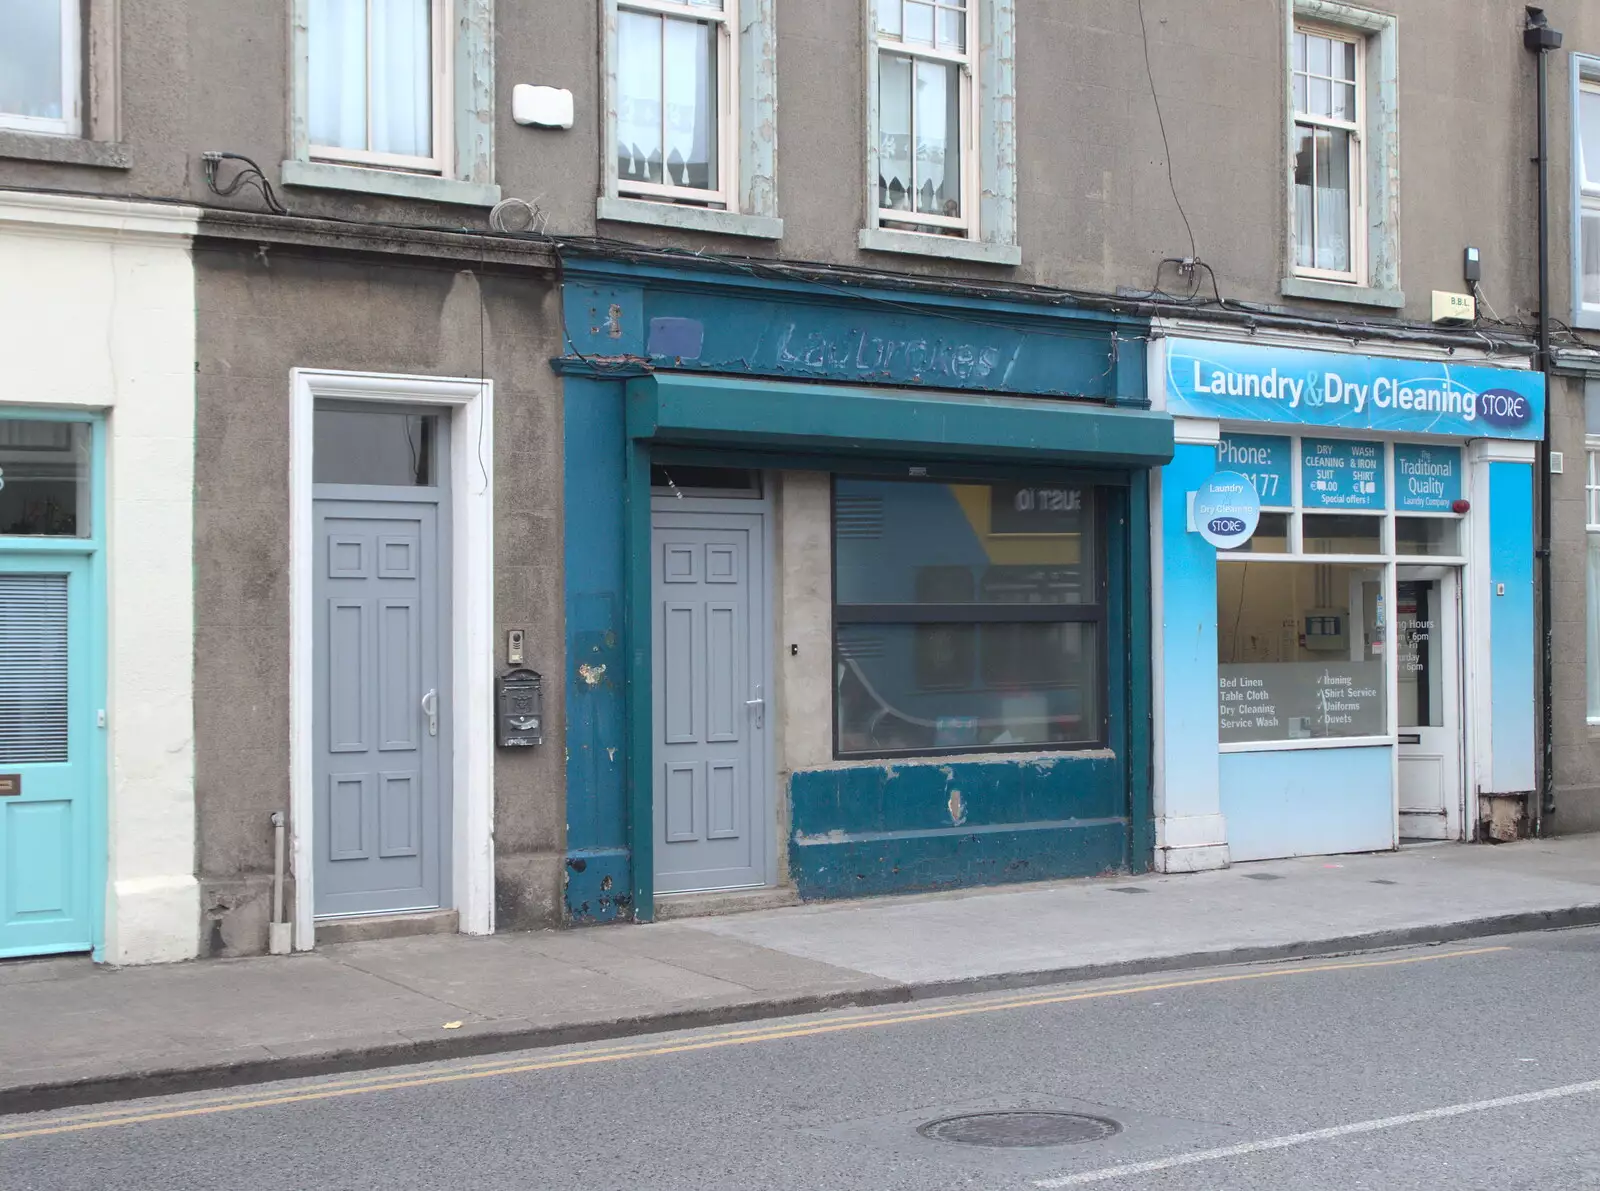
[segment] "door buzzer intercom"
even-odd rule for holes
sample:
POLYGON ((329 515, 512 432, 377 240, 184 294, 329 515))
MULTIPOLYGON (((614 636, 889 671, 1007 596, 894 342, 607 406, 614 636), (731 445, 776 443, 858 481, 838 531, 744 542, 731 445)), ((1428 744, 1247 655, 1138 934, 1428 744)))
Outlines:
POLYGON ((542 744, 542 678, 539 673, 525 668, 514 668, 497 678, 497 744, 502 747, 529 747, 542 744))

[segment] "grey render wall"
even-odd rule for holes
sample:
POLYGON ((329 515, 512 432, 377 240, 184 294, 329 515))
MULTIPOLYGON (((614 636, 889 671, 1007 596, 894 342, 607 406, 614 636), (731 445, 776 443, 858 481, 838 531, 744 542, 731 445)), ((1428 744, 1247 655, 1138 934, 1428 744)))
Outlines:
MULTIPOLYGON (((1552 832, 1600 831, 1600 729, 1587 723, 1587 622, 1600 608, 1590 608, 1586 578, 1585 441, 1584 378, 1575 376, 1553 379, 1549 394, 1552 447, 1564 456, 1563 473, 1553 476, 1551 533, 1554 757, 1556 810, 1545 825, 1552 832)), ((1548 7, 1550 20, 1564 35, 1563 51, 1550 56, 1551 231, 1551 313, 1564 323, 1572 306, 1572 255, 1571 52, 1600 56, 1600 6, 1587 3, 1565 3, 1548 7)), ((1600 347, 1600 333, 1567 333, 1558 326, 1556 345, 1600 347)), ((1537 301, 1529 301, 1525 311, 1535 309, 1537 301)))
MULTIPOLYGON (((1172 193, 1133 0, 1017 0, 1018 208, 1023 264, 1015 270, 863 251, 855 244, 865 205, 865 65, 861 0, 778 0, 778 200, 786 237, 776 243, 594 222, 601 175, 600 0, 534 0, 498 4, 496 16, 496 178, 505 194, 538 200, 553 232, 920 273, 967 275, 1097 291, 1150 287, 1160 258, 1187 255, 1191 245, 1172 193), (573 89, 578 119, 570 132, 520 128, 510 120, 510 91, 518 81, 573 89)), ((1366 6, 1399 16, 1401 276, 1409 316, 1427 320, 1430 289, 1460 287, 1460 249, 1471 242, 1485 254, 1484 288, 1503 316, 1533 303, 1533 176, 1526 163, 1534 114, 1529 57, 1519 44, 1524 5, 1512 0, 1372 0, 1366 6)), ((1320 314, 1390 315, 1280 297, 1285 249, 1284 0, 1144 0, 1150 58, 1171 148, 1173 178, 1202 257, 1215 268, 1224 297, 1291 305, 1320 314)), ((239 6, 195 0, 123 2, 125 123, 134 168, 122 172, 0 159, 0 184, 110 191, 260 209, 250 193, 219 201, 202 184, 198 155, 209 148, 247 154, 275 181, 289 141, 287 1, 239 6)), ((485 210, 295 187, 280 191, 294 213, 449 226, 485 226, 485 210)), ((1599 18, 1571 0, 1550 10, 1575 46, 1599 18)))
MULTIPOLYGON (((528 629, 529 664, 555 677, 563 673, 560 387, 547 362, 557 351, 556 291, 548 274, 501 272, 300 254, 292 250, 202 241, 196 252, 199 325, 196 533, 196 769, 203 953, 230 954, 265 950, 273 853, 268 815, 289 806, 289 371, 295 366, 454 376, 487 376, 495 382, 495 609, 497 642, 511 626, 528 629)), ((558 924, 565 825, 564 770, 559 745, 497 753, 495 772, 496 917, 500 930, 558 924)), ((560 742, 564 729, 562 682, 546 683, 547 739, 560 742)))

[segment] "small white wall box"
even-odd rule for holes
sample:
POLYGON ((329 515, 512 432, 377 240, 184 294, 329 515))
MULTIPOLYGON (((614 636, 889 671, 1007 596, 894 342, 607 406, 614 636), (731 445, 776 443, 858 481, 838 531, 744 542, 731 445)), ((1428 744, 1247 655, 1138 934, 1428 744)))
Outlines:
POLYGON ((574 119, 574 102, 571 90, 518 83, 512 89, 512 116, 517 124, 548 128, 571 129, 574 119))
POLYGON ((1476 316, 1475 299, 1472 295, 1443 291, 1432 291, 1432 321, 1436 323, 1460 323, 1473 321, 1476 316))

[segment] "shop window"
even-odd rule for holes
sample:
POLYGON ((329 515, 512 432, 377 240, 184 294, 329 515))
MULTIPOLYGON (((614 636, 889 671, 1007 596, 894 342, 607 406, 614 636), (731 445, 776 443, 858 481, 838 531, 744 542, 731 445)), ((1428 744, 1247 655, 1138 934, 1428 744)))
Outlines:
POLYGON ((776 99, 773 0, 608 0, 607 84, 610 94, 605 170, 606 188, 598 209, 599 218, 769 238, 782 235, 772 188, 776 99))
POLYGON ((1096 491, 1079 485, 941 483, 840 477, 834 490, 836 751, 840 757, 1061 748, 1098 744, 1104 740, 1105 589, 1096 491))
POLYGON ((0 5, 0 127, 20 131, 75 136, 81 131, 81 42, 82 20, 79 0, 25 0, 0 5))
POLYGON ((860 241, 862 248, 1018 264, 1015 239, 1015 146, 1009 110, 1014 103, 1013 64, 1010 54, 996 50, 1013 42, 1014 15, 1011 0, 868 0, 871 44, 869 57, 868 222, 860 241))
MULTIPOLYGON (((1238 747, 1359 740, 1389 736, 1392 727, 1387 702, 1390 659, 1399 650, 1399 665, 1421 667, 1402 674, 1402 725, 1426 724, 1438 705, 1414 686, 1435 657, 1427 652, 1434 612, 1418 592, 1429 585, 1394 576, 1402 564, 1462 565, 1463 518, 1455 509, 1465 484, 1463 449, 1438 443, 1389 443, 1330 437, 1275 436, 1222 432, 1217 449, 1217 469, 1238 472, 1251 481, 1266 508, 1250 542, 1217 555, 1217 611, 1220 743, 1238 747), (1403 590, 1398 626, 1385 613, 1390 581, 1403 590)), ((1600 516, 1599 486, 1591 494, 1591 516, 1600 516)), ((1591 465, 1591 484, 1600 486, 1600 476, 1591 465)), ((1591 591, 1599 571, 1591 565, 1591 591)))
POLYGON ((1223 744, 1385 736, 1389 732, 1386 705, 1387 684, 1382 613, 1384 574, 1382 568, 1300 561, 1249 561, 1219 566, 1217 590, 1220 740, 1223 744))

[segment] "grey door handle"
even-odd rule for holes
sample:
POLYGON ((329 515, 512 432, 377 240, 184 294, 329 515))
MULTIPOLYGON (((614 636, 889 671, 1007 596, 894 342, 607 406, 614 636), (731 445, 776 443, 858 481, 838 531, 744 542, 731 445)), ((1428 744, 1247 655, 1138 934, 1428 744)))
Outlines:
POLYGON ((761 696, 762 687, 758 684, 756 688, 756 697, 745 701, 746 706, 754 709, 755 717, 755 728, 760 729, 764 724, 764 700, 761 696))
POLYGON ((421 706, 424 713, 428 718, 428 731, 430 736, 438 736, 438 694, 436 689, 431 689, 422 697, 421 706))

